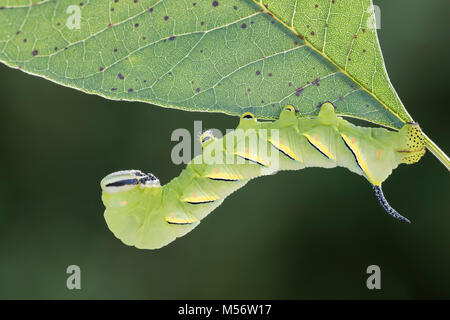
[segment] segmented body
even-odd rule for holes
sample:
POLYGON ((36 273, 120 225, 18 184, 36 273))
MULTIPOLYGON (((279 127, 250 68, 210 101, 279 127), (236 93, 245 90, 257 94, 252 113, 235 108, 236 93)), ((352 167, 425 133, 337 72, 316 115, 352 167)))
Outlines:
POLYGON ((158 248, 167 244, 195 228, 203 218, 223 202, 228 195, 245 185, 249 180, 262 175, 272 174, 279 170, 297 170, 307 167, 322 167, 329 168, 340 166, 365 177, 374 187, 380 203, 387 212, 397 218, 407 221, 388 205, 381 190, 381 184, 400 163, 411 163, 417 161, 424 153, 424 144, 418 126, 414 124, 407 124, 398 133, 381 128, 368 128, 358 127, 337 116, 331 103, 324 103, 318 117, 309 119, 298 117, 294 107, 288 105, 280 115, 280 119, 274 122, 259 122, 250 114, 244 114, 237 129, 220 139, 214 138, 210 132, 205 132, 201 138, 203 153, 191 161, 179 176, 162 187, 157 183, 149 183, 149 179, 136 186, 129 188, 128 181, 133 180, 137 173, 133 171, 122 176, 108 176, 102 181, 103 201, 106 207, 105 218, 109 227, 117 237, 127 244, 149 249, 158 248), (123 186, 115 180, 123 181, 123 186))

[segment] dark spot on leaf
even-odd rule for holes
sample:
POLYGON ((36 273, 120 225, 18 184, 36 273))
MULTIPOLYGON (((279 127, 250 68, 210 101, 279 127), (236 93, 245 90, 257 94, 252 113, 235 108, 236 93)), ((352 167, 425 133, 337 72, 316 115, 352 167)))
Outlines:
POLYGON ((164 16, 164 20, 167 21, 169 18, 169 16, 164 16))
POLYGON ((170 39, 168 40, 173 41, 176 37, 175 36, 172 36, 168 38, 170 39))
POLYGON ((213 1, 212 4, 213 7, 217 7, 219 5, 218 1, 213 1))
POLYGON ((320 78, 316 78, 312 83, 313 85, 320 86, 319 82, 320 80, 320 78))
POLYGON ((271 77, 272 77, 272 73, 268 73, 268 76, 271 77))
POLYGON ((32 53, 33 57, 34 56, 38 55, 38 50, 33 50, 32 53))
POLYGON ((57 26, 60 26, 62 24, 59 22, 58 21, 57 26))
POLYGON ((313 32, 312 30, 311 35, 314 36, 315 34, 314 30, 313 32))
POLYGON ((302 93, 304 89, 303 87, 300 87, 296 89, 295 94, 297 97, 300 96, 301 92, 302 93))
POLYGON ((26 43, 27 41, 26 37, 25 39, 24 37, 23 42, 26 43))
POLYGON ((247 26, 244 22, 241 26, 242 29, 245 29, 247 26))
POLYGON ((142 40, 146 40, 146 37, 144 36, 143 35, 142 40))
POLYGON ((134 3, 137 3, 138 1, 139 0, 134 0, 134 3))
POLYGON ((258 70, 254 73, 257 75, 260 75, 261 73, 262 72, 258 70))
POLYGON ((110 23, 111 24, 108 24, 109 29, 110 28, 114 25, 110 23))
POLYGON ((114 11, 114 8, 111 8, 110 11, 114 11))
POLYGON ((117 75, 120 80, 123 80, 124 78, 124 77, 121 73, 117 73, 119 74, 117 75))
POLYGON ((99 69, 100 72, 104 70, 103 66, 102 68, 101 66, 99 69))
POLYGON ((233 6, 233 9, 236 10, 239 8, 237 6, 233 6))
POLYGON ((56 47, 55 46, 54 51, 57 51, 59 49, 56 47))
POLYGON ((366 104, 366 107, 370 107, 370 105, 368 104, 366 104))
POLYGON ((196 92, 200 92, 200 88, 196 88, 195 92, 196 90, 196 92))
POLYGON ((318 8, 319 5, 317 4, 315 4, 315 8, 318 8))
POLYGON ((254 21, 251 21, 250 24, 254 24, 254 21))
POLYGON ((249 92, 252 90, 249 88, 246 90, 249 92))
POLYGON ((364 53, 367 51, 364 49, 361 51, 364 53))
POLYGON ((117 52, 119 50, 116 48, 112 51, 117 52))
POLYGON ((16 35, 20 34, 20 30, 16 32, 16 35))
POLYGON ((307 28, 310 28, 310 25, 307 25, 307 28))
POLYGON ((200 53, 203 53, 203 50, 200 50, 200 53))
POLYGON ((196 3, 194 1, 193 6, 196 6, 196 3))
POLYGON ((149 12, 153 12, 153 8, 151 6, 148 10, 149 12))
POLYGON ((355 36, 352 38, 357 39, 357 35, 353 35, 355 36))
POLYGON ((144 83, 148 82, 146 81, 148 80, 143 80, 144 83))
POLYGON ((133 92, 133 88, 129 88, 128 91, 129 93, 133 92))
POLYGON ((119 0, 114 0, 115 3, 119 2, 119 0))
POLYGON ((343 100, 344 98, 345 97, 341 96, 340 95, 339 100, 343 100))
POLYGON ((362 31, 364 34, 366 30, 363 28, 362 31))
POLYGON ((290 83, 289 81, 288 86, 292 86, 293 85, 291 81, 290 83))
POLYGON ((264 100, 261 100, 261 103, 264 103, 264 100))
POLYGON ((202 26, 206 23, 202 21, 200 24, 201 24, 202 26))
POLYGON ((133 26, 135 27, 139 27, 139 24, 137 23, 133 26))
POLYGON ((79 5, 82 6, 85 4, 82 2, 80 2, 79 5))

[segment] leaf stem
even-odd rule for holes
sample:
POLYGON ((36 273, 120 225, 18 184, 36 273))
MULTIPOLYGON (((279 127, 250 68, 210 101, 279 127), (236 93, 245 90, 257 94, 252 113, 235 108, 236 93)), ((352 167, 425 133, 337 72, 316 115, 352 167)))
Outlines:
POLYGON ((446 168, 450 171, 450 160, 448 156, 429 138, 426 134, 422 132, 424 138, 426 142, 426 146, 429 151, 443 164, 444 164, 446 168))

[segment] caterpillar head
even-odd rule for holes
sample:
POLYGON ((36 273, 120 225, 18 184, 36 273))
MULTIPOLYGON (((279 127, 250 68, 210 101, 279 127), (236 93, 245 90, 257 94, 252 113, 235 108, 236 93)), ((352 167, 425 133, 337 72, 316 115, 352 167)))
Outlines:
POLYGON ((425 153, 426 151, 426 146, 424 137, 418 124, 416 123, 406 123, 400 131, 401 135, 402 133, 406 139, 406 148, 397 151, 404 155, 401 161, 402 163, 411 164, 418 162, 425 153))
POLYGON ((124 170, 108 174, 101 182, 101 187, 103 192, 108 193, 114 193, 128 191, 133 189, 137 187, 159 187, 160 183, 157 177, 150 173, 145 174, 139 170, 124 170))

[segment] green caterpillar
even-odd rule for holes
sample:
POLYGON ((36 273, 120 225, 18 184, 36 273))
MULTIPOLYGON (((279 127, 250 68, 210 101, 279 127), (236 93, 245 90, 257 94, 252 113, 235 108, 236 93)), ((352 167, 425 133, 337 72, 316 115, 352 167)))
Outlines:
POLYGON ((126 244, 146 249, 155 249, 164 246, 195 228, 203 218, 223 202, 228 195, 245 185, 250 179, 263 175, 272 174, 279 170, 297 170, 307 167, 322 167, 329 168, 340 166, 365 177, 372 185, 378 200, 387 213, 400 220, 410 222, 389 205, 382 192, 381 184, 400 163, 415 163, 425 154, 425 143, 419 127, 416 123, 406 123, 401 130, 396 132, 381 128, 368 128, 356 126, 336 115, 334 106, 327 102, 322 105, 318 116, 310 119, 299 117, 296 109, 290 105, 286 106, 276 122, 258 122, 251 113, 243 114, 237 129, 217 140, 208 130, 200 136, 203 153, 192 160, 177 178, 162 186, 153 174, 145 174, 138 170, 119 171, 106 176, 101 182, 103 202, 106 208, 104 215, 111 232, 126 244), (219 158, 231 160, 231 164, 219 163, 205 163, 206 154, 219 158), (256 150, 251 140, 257 137, 260 147, 256 150), (229 145, 230 140, 236 143, 229 145))

